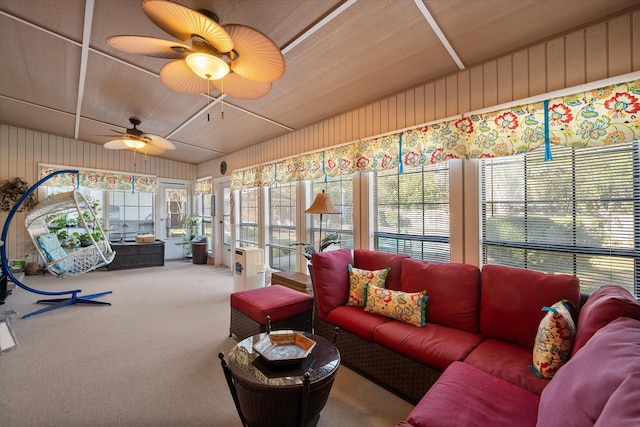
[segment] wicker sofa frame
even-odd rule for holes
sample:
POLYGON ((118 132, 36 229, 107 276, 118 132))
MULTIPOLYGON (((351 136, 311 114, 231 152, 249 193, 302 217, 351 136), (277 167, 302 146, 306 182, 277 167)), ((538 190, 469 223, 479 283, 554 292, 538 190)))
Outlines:
MULTIPOLYGON (((340 329, 337 336, 336 344, 341 356, 341 363, 414 405, 419 401, 440 376, 442 372, 411 359, 371 341, 367 341, 348 331, 340 329)), ((334 338, 336 326, 316 318, 314 324, 314 333, 330 340, 334 338)))

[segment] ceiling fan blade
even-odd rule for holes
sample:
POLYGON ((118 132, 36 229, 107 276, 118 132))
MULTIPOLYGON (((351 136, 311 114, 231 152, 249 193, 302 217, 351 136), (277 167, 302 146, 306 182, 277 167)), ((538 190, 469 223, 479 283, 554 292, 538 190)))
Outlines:
POLYGON ((247 79, 235 73, 231 73, 220 80, 211 80, 213 85, 222 92, 231 97, 239 99, 256 99, 266 95, 271 90, 272 84, 271 82, 261 82, 247 79))
POLYGON ((143 36, 114 36, 108 38, 107 41, 112 47, 128 53, 137 54, 161 58, 174 59, 183 58, 185 52, 191 52, 191 47, 178 42, 143 36))
POLYGON ((152 22, 153 22, 164 31, 182 41, 190 40, 194 34, 202 37, 216 49, 221 52, 227 52, 232 50, 234 46, 234 42, 227 32, 217 23, 208 17, 196 11, 176 3, 164 0, 144 0, 142 4, 142 9, 152 22))
POLYGON ((145 137, 149 139, 149 144, 148 142, 147 147, 153 147, 164 150, 164 151, 175 150, 176 148, 174 144, 168 140, 164 138, 157 135, 145 134, 145 137))
POLYGON ((103 145, 103 149, 104 148, 112 150, 118 150, 130 148, 120 139, 116 139, 108 142, 103 145))
POLYGON ((270 82, 278 80, 284 74, 285 68, 284 58, 280 50, 271 39, 256 29, 247 26, 234 24, 223 26, 227 31, 234 41, 234 49, 239 53, 239 57, 231 62, 231 67, 233 71, 248 79, 263 82, 270 82))
POLYGON ((154 146, 150 144, 147 144, 146 146, 142 148, 137 150, 138 152, 143 153, 149 155, 159 155, 164 154, 167 150, 160 147, 154 146))
POLYGON ((196 94, 207 93, 207 80, 198 77, 188 66, 184 60, 176 60, 168 63, 163 66, 160 71, 160 79, 166 86, 175 91, 185 93, 196 94))

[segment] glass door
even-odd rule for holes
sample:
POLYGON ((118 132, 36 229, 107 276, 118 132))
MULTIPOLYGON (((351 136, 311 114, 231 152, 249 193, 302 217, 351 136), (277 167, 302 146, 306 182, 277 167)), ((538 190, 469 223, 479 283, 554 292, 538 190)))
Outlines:
POLYGON ((197 233, 197 222, 190 218, 190 214, 191 210, 189 192, 189 186, 185 184, 173 183, 160 183, 161 207, 161 225, 162 239, 165 243, 165 259, 169 260, 182 259, 186 258, 191 252, 191 240, 197 233))

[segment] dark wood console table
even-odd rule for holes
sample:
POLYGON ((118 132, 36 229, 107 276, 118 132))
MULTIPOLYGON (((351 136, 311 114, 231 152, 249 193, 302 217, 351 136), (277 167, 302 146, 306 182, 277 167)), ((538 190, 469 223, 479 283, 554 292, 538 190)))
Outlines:
POLYGON ((164 266, 164 242, 159 240, 154 241, 156 242, 140 243, 134 241, 128 242, 112 242, 111 246, 116 252, 115 258, 111 263, 107 265, 108 270, 114 270, 138 268, 154 266, 164 266))

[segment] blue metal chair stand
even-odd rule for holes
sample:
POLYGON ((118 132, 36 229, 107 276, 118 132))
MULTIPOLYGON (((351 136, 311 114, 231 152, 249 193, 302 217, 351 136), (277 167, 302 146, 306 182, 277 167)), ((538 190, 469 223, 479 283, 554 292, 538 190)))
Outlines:
POLYGON ((48 304, 53 304, 50 306, 22 316, 28 318, 56 309, 77 304, 112 305, 108 302, 95 301, 94 299, 111 293, 113 292, 109 291, 87 295, 79 296, 78 294, 82 292, 80 289, 56 292, 43 291, 32 288, 23 283, 15 277, 9 266, 6 250, 6 239, 11 221, 21 205, 41 184, 56 175, 66 173, 73 173, 77 174, 78 170, 61 170, 52 173, 43 178, 25 192, 12 208, 5 222, 0 239, 5 244, 0 246, 0 256, 2 263, 2 272, 18 286, 30 292, 42 295, 57 296, 61 298, 46 299, 38 300, 37 303, 48 304))

